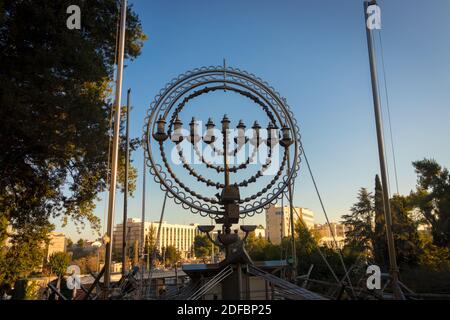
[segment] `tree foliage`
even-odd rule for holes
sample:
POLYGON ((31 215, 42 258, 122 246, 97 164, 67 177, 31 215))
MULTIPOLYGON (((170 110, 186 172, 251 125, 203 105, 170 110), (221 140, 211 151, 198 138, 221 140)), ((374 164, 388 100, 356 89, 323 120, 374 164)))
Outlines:
POLYGON ((197 235, 194 239, 194 253, 195 257, 202 259, 206 259, 207 257, 211 256, 212 244, 211 242, 206 235, 197 235))
POLYGON ((375 214, 374 220, 375 226, 374 225, 373 243, 373 255, 375 260, 379 266, 387 267, 389 262, 388 259, 388 251, 386 231, 384 209, 383 192, 381 183, 380 179, 378 175, 376 175, 375 180, 374 208, 375 214))
POLYGON ((51 270, 52 273, 58 275, 56 276, 61 276, 65 274, 71 260, 70 255, 65 252, 55 252, 49 257, 48 266, 51 270))
MULTIPOLYGON (((99 220, 93 213, 98 192, 106 188, 109 134, 109 122, 111 105, 109 83, 113 76, 113 66, 115 58, 116 30, 118 15, 118 0, 66 1, 23 0, 19 1, 3 1, 0 13, 0 80, 3 84, 0 96, 2 125, 0 131, 0 210, 16 229, 28 222, 39 223, 51 217, 63 216, 79 223, 88 221, 97 228, 99 220), (66 8, 74 3, 80 6, 83 18, 80 30, 69 30, 66 26, 66 8)), ((127 22, 126 58, 133 59, 139 55, 145 38, 138 17, 129 6, 127 22)))
MULTIPOLYGON (((434 161, 426 159, 412 163, 418 175, 418 183, 416 191, 407 196, 396 194, 390 200, 392 219, 392 226, 397 262, 404 266, 415 266, 420 265, 434 268, 438 265, 448 265, 449 231, 449 215, 450 183, 448 170, 443 168, 434 161), (419 224, 429 224, 433 228, 429 239, 419 234, 418 228, 419 224), (419 214, 419 220, 415 217, 419 214)), ((349 229, 346 234, 346 242, 347 248, 357 253, 364 254, 374 259, 378 265, 387 267, 389 262, 386 233, 385 215, 382 194, 382 186, 377 175, 375 181, 375 197, 364 188, 359 191, 357 203, 351 208, 351 214, 343 216, 344 222, 349 229)))
MULTIPOLYGON (((99 219, 93 212, 98 193, 106 189, 108 169, 111 109, 111 83, 116 55, 116 28, 119 15, 119 0, 66 0, 56 1, 34 0, 4 0, 0 6, 0 81, 2 85, 0 92, 0 115, 2 122, 0 129, 0 240, 4 241, 7 237, 7 225, 24 238, 13 237, 13 248, 18 250, 0 254, 0 266, 9 268, 0 276, 8 282, 15 277, 23 276, 32 271, 40 254, 38 243, 45 241, 50 218, 61 218, 64 224, 70 219, 81 228, 87 221, 94 229, 99 230, 99 219), (70 30, 66 27, 67 7, 74 4, 80 6, 82 15, 81 30, 70 30)), ((128 6, 125 57, 131 60, 139 56, 145 39, 140 21, 133 8, 128 6)), ((123 142, 119 163, 124 164, 123 142)), ((136 176, 133 167, 130 172, 130 179, 136 176)), ((134 181, 131 180, 130 193, 134 192, 134 181)), ((123 175, 119 173, 119 181, 123 186, 123 175)), ((137 144, 133 140, 132 147, 137 144)), ((118 169, 123 170, 123 164, 118 169)))
POLYGON ((46 244, 49 241, 48 236, 52 228, 51 224, 46 224, 44 225, 27 225, 19 230, 15 233, 11 234, 7 244, 0 249, 0 285, 13 285, 16 280, 22 278, 27 277, 31 272, 36 270, 43 264, 46 248, 46 244))
POLYGON ((450 174, 447 168, 440 166, 435 160, 427 159, 423 159, 412 163, 418 176, 416 191, 411 194, 412 202, 420 211, 423 218, 423 222, 430 224, 432 228, 433 244, 442 247, 450 248, 450 174))
POLYGON ((178 250, 173 246, 169 246, 163 249, 163 255, 165 258, 165 260, 166 264, 171 265, 173 265, 178 262, 181 258, 181 256, 178 250))
POLYGON ((372 249, 372 242, 373 236, 372 223, 374 216, 373 195, 365 188, 361 188, 359 192, 358 191, 357 201, 350 210, 350 214, 344 215, 342 216, 343 222, 348 229, 346 233, 346 244, 360 252, 370 252, 372 249))

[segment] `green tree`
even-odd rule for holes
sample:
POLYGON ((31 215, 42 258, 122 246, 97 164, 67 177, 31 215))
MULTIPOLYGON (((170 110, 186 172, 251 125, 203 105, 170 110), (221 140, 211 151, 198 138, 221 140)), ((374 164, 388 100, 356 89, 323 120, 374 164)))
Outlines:
POLYGON ((181 256, 178 250, 173 246, 169 246, 164 249, 164 255, 166 263, 166 264, 171 265, 173 265, 177 263, 181 258, 181 256))
POLYGON ((433 244, 442 247, 450 248, 450 174, 447 168, 441 167, 435 160, 429 159, 424 159, 420 161, 412 162, 418 177, 416 191, 411 194, 412 200, 414 204, 420 211, 423 218, 423 222, 430 224, 432 228, 433 244))
POLYGON ((388 256, 387 238, 386 234, 385 217, 384 209, 383 192, 381 183, 380 179, 378 175, 376 175, 375 180, 375 193, 373 201, 374 201, 375 221, 375 225, 373 237, 372 241, 373 245, 374 257, 376 263, 380 266, 386 267, 389 263, 388 256))
POLYGON ((372 240, 373 238, 372 223, 374 216, 373 198, 372 194, 368 192, 366 188, 361 188, 358 194, 357 201, 350 210, 350 214, 342 216, 343 222, 348 229, 346 233, 346 244, 358 252, 369 254, 372 249, 372 240))
POLYGON ((25 278, 32 272, 38 269, 43 264, 45 253, 45 243, 49 241, 48 236, 53 227, 49 224, 33 225, 27 224, 25 227, 20 229, 15 233, 10 234, 9 242, 8 246, 0 247, 0 285, 12 285, 19 279, 25 278))
MULTIPOLYGON (((61 1, 27 0, 22 1, 4 1, 0 11, 0 80, 5 83, 0 95, 0 114, 2 118, 0 154, 0 211, 7 216, 14 228, 18 228, 32 216, 47 218, 54 216, 69 217, 80 223, 86 220, 98 227, 98 218, 93 214, 94 204, 98 192, 106 188, 109 134, 109 83, 112 79, 115 56, 116 34, 115 28, 118 16, 118 0, 75 1, 84 13, 81 31, 68 30, 65 25, 66 9, 73 1, 61 1)), ((126 57, 132 59, 138 56, 145 38, 138 18, 130 6, 127 19, 126 57)))
POLYGON ((70 255, 65 252, 57 252, 55 253, 54 253, 49 257, 48 266, 51 270, 51 273, 57 275, 57 276, 61 276, 65 274, 70 262, 70 255))
POLYGON ((154 265, 157 261, 161 259, 161 256, 159 251, 156 245, 157 237, 157 229, 155 226, 151 225, 150 229, 148 231, 147 235, 145 236, 144 249, 146 255, 148 255, 147 261, 150 264, 147 266, 149 269, 150 265, 154 265))
POLYGON ((85 244, 85 240, 81 238, 77 241, 77 246, 81 248, 83 248, 85 244))
POLYGON ((56 286, 59 291, 61 287, 61 281, 63 276, 66 272, 67 268, 69 265, 71 259, 69 255, 67 253, 63 252, 58 252, 54 253, 49 257, 48 266, 50 269, 52 274, 56 274, 57 276, 57 284, 56 286))
POLYGON ((195 257, 202 259, 205 259, 211 256, 212 243, 211 242, 206 235, 197 235, 194 239, 194 251, 195 257))
MULTIPOLYGON (((64 225, 70 219, 80 226, 87 222, 95 229, 99 230, 99 219, 93 213, 98 193, 106 189, 108 169, 111 109, 110 88, 116 55, 116 26, 119 13, 117 0, 68 1, 25 0, 19 1, 5 0, 0 6, 0 81, 2 85, 0 92, 0 115, 2 122, 0 133, 0 239, 5 239, 8 224, 19 234, 28 233, 32 224, 35 229, 46 228, 50 218, 62 218, 64 225), (70 30, 66 27, 67 7, 73 4, 79 5, 82 13, 81 30, 70 30)), ((145 38, 140 21, 130 5, 128 9, 125 54, 126 59, 133 59, 139 56, 145 38)), ((3 253, 0 257, 0 265, 10 266, 3 253)), ((14 252, 9 254, 26 258, 31 254, 14 252)), ((11 271, 6 274, 24 274, 24 270, 19 272, 11 271)), ((32 264, 24 261, 17 263, 23 266, 32 264)), ((132 180, 130 191, 132 193, 134 184, 132 180)), ((120 151, 121 163, 124 155, 120 151)), ((36 236, 44 234, 36 231, 36 236)), ((18 250, 26 247, 19 245, 18 250)))
POLYGON ((394 195, 390 202, 392 215, 392 228, 397 256, 397 261, 401 264, 408 264, 412 265, 417 264, 421 252, 420 247, 420 240, 417 228, 417 224, 410 217, 413 208, 409 197, 398 195, 394 195))
POLYGON ((255 232, 251 232, 248 236, 245 243, 245 248, 251 258, 256 261, 261 261, 266 260, 267 255, 266 251, 268 248, 269 242, 265 239, 260 237, 256 237, 255 232))

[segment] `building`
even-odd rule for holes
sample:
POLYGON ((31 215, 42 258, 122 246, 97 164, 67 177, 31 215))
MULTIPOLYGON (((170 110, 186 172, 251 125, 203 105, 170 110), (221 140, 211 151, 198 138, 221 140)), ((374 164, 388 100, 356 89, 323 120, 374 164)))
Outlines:
MULTIPOLYGON (((180 252, 182 258, 189 258, 193 256, 193 247, 195 236, 200 234, 196 224, 183 225, 181 224, 170 224, 166 222, 162 222, 161 227, 159 240, 157 244, 157 248, 161 252, 164 247, 173 246, 180 252)), ((141 244, 141 220, 136 218, 129 218, 127 221, 127 241, 129 248, 137 241, 140 248, 141 244)), ((123 224, 117 224, 114 231, 113 238, 113 249, 115 253, 122 254, 123 224)), ((159 226, 159 222, 144 222, 144 238, 149 237, 156 240, 159 226)))
POLYGON ((255 237, 258 238, 264 238, 266 237, 265 228, 261 225, 257 226, 257 227, 254 232, 255 232, 255 237))
POLYGON ((346 229, 345 225, 331 222, 330 225, 326 224, 315 224, 314 230, 316 234, 319 238, 319 245, 326 246, 333 248, 335 247, 334 240, 336 241, 338 248, 342 249, 345 243, 345 237, 346 229), (334 233, 334 239, 332 238, 334 233))
MULTIPOLYGON (((291 236, 290 219, 290 206, 279 207, 275 206, 270 206, 266 211, 266 239, 270 240, 274 244, 280 244, 283 238, 291 236)), ((293 208, 294 212, 294 222, 295 224, 300 216, 305 226, 309 229, 314 229, 314 214, 311 210, 304 208, 298 207, 293 208)))
POLYGON ((66 252, 67 246, 67 240, 64 233, 52 232, 51 232, 49 236, 50 241, 49 241, 46 252, 46 261, 48 261, 51 255, 58 252, 66 252))
MULTIPOLYGON (((255 237, 256 238, 261 238, 265 239, 266 238, 266 234, 264 226, 260 225, 258 225, 254 231, 255 237)), ((238 233, 241 238, 245 236, 245 232, 243 232, 239 227, 238 233)))

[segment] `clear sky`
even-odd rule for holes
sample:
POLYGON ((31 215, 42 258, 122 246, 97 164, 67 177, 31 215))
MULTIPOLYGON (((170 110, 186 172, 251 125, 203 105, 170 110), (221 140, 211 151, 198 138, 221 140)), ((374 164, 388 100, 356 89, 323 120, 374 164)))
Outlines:
MULTIPOLYGON (((298 0, 286 1, 264 0, 232 0, 222 1, 200 0, 159 1, 133 0, 133 5, 149 38, 140 57, 136 61, 128 62, 124 75, 124 98, 127 87, 132 89, 131 137, 142 137, 145 112, 154 97, 167 82, 179 74, 197 67, 221 64, 224 57, 228 65, 246 70, 264 79, 287 99, 301 127, 302 142, 306 151, 325 204, 332 220, 336 221, 351 208, 360 187, 373 188, 375 175, 379 171, 362 0, 298 0)), ((415 187, 416 177, 410 162, 427 157, 434 158, 445 166, 450 167, 450 26, 449 22, 450 0, 385 0, 379 1, 382 11, 382 34, 398 173, 400 193, 406 194, 415 187)), ((308 172, 303 165, 295 189, 295 205, 310 208, 315 212, 317 222, 323 222, 324 218, 308 172)), ((162 205, 163 193, 147 174, 147 220, 158 220, 162 205)), ((132 154, 133 163, 139 171, 136 194, 129 201, 129 217, 141 217, 142 171, 142 150, 132 154)), ((165 220, 173 223, 210 222, 182 209, 169 200, 165 220)), ((62 229, 74 240, 94 237, 89 227, 77 235, 73 226, 62 229)), ((391 144, 387 138, 386 143, 389 160, 392 191, 394 187, 391 144)), ((106 202, 105 196, 98 204, 95 213, 103 220, 106 202)), ((121 221, 123 202, 119 192, 116 213, 116 223, 121 221)), ((264 215, 260 214, 245 223, 264 223, 264 215)))

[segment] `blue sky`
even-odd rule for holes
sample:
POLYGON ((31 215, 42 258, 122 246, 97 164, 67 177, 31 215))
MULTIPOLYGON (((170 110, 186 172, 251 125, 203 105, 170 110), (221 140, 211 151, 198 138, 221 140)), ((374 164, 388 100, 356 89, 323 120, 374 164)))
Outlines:
MULTIPOLYGON (((375 174, 379 171, 362 0, 331 1, 305 0, 300 1, 248 0, 209 1, 205 0, 155 1, 135 0, 131 1, 142 22, 144 30, 149 38, 140 57, 132 62, 127 61, 124 76, 124 98, 127 87, 132 89, 131 137, 141 137, 145 112, 157 92, 171 79, 181 73, 197 67, 221 64, 224 57, 228 65, 246 70, 264 79, 287 99, 300 125, 302 140, 325 204, 332 220, 339 220, 341 215, 348 212, 360 187, 373 188, 375 174)), ((416 177, 410 162, 430 156, 450 168, 449 127, 450 111, 450 25, 448 21, 450 0, 387 0, 379 1, 382 11, 382 34, 399 181, 400 193, 407 193, 415 187, 416 177)), ((310 208, 315 212, 317 222, 323 222, 324 218, 308 172, 304 165, 296 182, 295 205, 310 208)), ((164 195, 148 174, 147 195, 147 220, 158 220, 164 195)), ((141 217, 142 169, 142 150, 131 155, 139 174, 135 195, 129 202, 129 217, 141 217)), ((168 201, 165 220, 173 223, 208 222, 168 201)), ((94 237, 89 227, 77 234, 73 226, 61 229, 73 239, 94 237)), ((390 141, 386 139, 392 187, 394 182, 390 141)), ((103 197, 94 212, 103 220, 106 201, 103 197)), ((122 195, 118 194, 116 222, 120 222, 122 214, 122 195)), ((264 223, 264 214, 244 221, 248 223, 264 223)), ((383 109, 387 106, 383 94, 383 109)))

